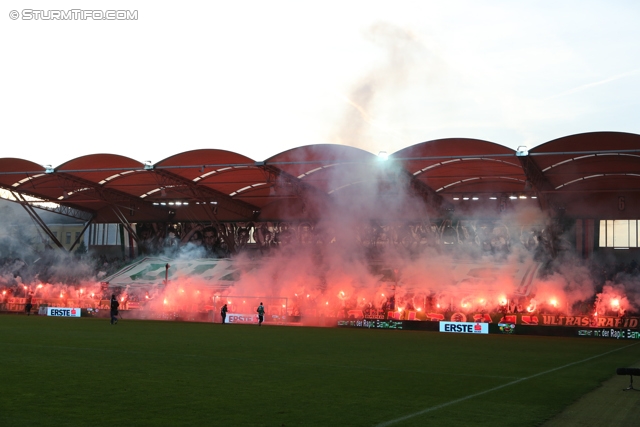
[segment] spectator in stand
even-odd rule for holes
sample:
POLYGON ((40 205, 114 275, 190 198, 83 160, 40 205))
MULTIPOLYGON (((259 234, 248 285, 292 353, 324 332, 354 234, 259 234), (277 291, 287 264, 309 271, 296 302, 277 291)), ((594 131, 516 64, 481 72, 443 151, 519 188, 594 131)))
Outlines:
POLYGON ((246 224, 240 224, 237 229, 236 232, 237 239, 236 244, 236 250, 242 250, 246 247, 249 242, 252 228, 253 230, 255 225, 251 222, 246 224))
POLYGON ((203 227, 201 224, 197 224, 192 226, 188 232, 184 234, 184 235, 180 241, 181 246, 186 244, 191 243, 197 246, 201 246, 203 243, 202 233, 203 227))
POLYGON ((155 223, 151 224, 147 223, 145 224, 137 224, 136 228, 137 233, 139 237, 139 249, 141 254, 154 254, 157 252, 158 242, 157 227, 155 223))
POLYGON ((221 234, 219 230, 212 226, 208 226, 203 229, 203 245, 206 251, 208 257, 219 258, 224 258, 229 256, 229 252, 225 243, 221 238, 221 234))
POLYGON ((218 234, 216 229, 211 226, 207 226, 202 230, 203 236, 203 245, 207 253, 207 256, 212 257, 215 253, 215 247, 217 243, 218 238, 218 234))
POLYGON ((178 228, 172 224, 167 227, 166 234, 163 240, 163 244, 165 252, 170 251, 176 250, 180 242, 178 228))

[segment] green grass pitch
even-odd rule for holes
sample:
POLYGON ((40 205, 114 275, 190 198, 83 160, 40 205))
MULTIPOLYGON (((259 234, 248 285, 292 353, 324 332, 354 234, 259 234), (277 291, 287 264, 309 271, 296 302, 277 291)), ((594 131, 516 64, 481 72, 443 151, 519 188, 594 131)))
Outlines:
POLYGON ((488 335, 466 335, 411 331, 240 325, 124 320, 112 327, 107 319, 83 318, 77 319, 3 314, 0 318, 0 426, 232 426, 497 426, 537 426, 611 376, 617 367, 628 366, 640 360, 640 346, 634 342, 602 339, 488 335))

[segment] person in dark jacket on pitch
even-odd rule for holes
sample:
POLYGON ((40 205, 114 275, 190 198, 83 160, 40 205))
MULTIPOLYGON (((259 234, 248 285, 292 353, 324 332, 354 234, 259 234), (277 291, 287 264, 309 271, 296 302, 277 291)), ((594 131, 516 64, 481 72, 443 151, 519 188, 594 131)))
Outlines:
POLYGON ((111 324, 113 325, 118 323, 118 317, 117 319, 118 313, 119 303, 116 298, 115 294, 112 294, 110 304, 111 324))
POLYGON ((227 311, 227 304, 224 304, 221 309, 221 312, 222 324, 225 324, 227 311))
POLYGON ((32 307, 32 298, 33 294, 30 292, 27 297, 26 299, 25 310, 26 313, 29 317, 32 307))
POLYGON ((265 313, 264 307, 262 302, 260 302, 260 304, 257 309, 258 316, 259 322, 258 324, 260 327, 264 319, 264 311, 265 313))

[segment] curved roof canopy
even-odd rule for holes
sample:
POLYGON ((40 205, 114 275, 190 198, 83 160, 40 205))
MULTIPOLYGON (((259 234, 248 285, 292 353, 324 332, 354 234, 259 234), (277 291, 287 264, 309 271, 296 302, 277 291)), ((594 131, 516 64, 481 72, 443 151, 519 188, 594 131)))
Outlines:
POLYGON ((369 152, 347 146, 324 144, 298 147, 259 161, 226 150, 204 149, 180 153, 154 164, 145 164, 121 155, 97 154, 80 157, 48 169, 27 160, 12 158, 0 158, 0 187, 5 197, 51 209, 64 208, 66 214, 89 218, 96 222, 193 221, 238 221, 318 218, 322 212, 351 204, 356 208, 370 210, 374 217, 402 192, 408 199, 421 201, 421 207, 406 203, 388 213, 387 217, 398 216, 445 215, 452 210, 461 215, 471 212, 474 203, 490 211, 502 200, 525 199, 527 203, 546 208, 560 208, 567 213, 584 216, 584 201, 588 199, 591 207, 596 199, 602 202, 640 188, 640 135, 614 132, 595 132, 564 137, 542 144, 531 150, 514 150, 488 141, 460 138, 439 139, 413 145, 391 154, 386 161, 369 152))
POLYGON ((584 192, 610 190, 626 188, 638 188, 640 181, 640 135, 626 133, 608 132, 593 133, 574 135, 554 140, 541 145, 533 149, 529 153, 553 188, 560 191, 579 191, 584 192))
POLYGON ((431 141, 409 147, 394 153, 392 157, 402 163, 404 168, 408 170, 413 176, 431 187, 437 192, 445 194, 463 193, 508 193, 522 191, 526 180, 526 176, 513 150, 494 143, 474 139, 452 138, 431 141))

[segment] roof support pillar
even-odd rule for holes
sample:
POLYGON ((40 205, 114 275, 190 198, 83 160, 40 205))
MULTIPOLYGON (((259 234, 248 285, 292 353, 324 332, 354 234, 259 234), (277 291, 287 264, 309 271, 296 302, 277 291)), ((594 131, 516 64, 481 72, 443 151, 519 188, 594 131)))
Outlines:
POLYGON ((548 211, 551 206, 547 197, 547 192, 553 191, 553 186, 544 175, 537 164, 533 161, 529 155, 518 154, 517 157, 521 164, 527 179, 531 184, 532 188, 535 192, 542 210, 548 211))
POLYGON ((23 207, 29 215, 36 223, 59 248, 66 250, 59 240, 35 211, 33 207, 23 198, 21 194, 13 191, 11 192, 16 199, 23 207))
POLYGON ((131 235, 133 237, 137 244, 139 244, 139 239, 136 233, 133 229, 131 225, 126 218, 126 216, 122 213, 117 205, 113 204, 110 207, 120 222, 127 230, 131 235))
POLYGON ((79 243, 90 224, 92 223, 95 217, 96 216, 92 216, 92 218, 88 221, 86 223, 82 231, 79 235, 75 240, 71 247, 70 246, 69 252, 72 252, 76 245, 79 243))

